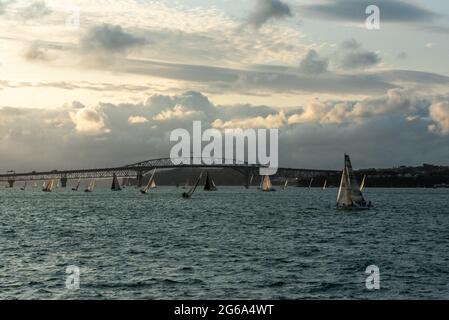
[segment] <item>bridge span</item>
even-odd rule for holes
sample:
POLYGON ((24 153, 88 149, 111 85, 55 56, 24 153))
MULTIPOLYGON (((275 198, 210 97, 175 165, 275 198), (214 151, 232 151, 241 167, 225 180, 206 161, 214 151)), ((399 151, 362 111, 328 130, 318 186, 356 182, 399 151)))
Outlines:
MULTIPOLYGON (((119 167, 87 169, 59 170, 55 170, 39 172, 35 171, 19 173, 12 170, 4 174, 0 174, 0 182, 7 182, 12 189, 15 182, 51 180, 51 179, 60 180, 62 187, 66 187, 68 180, 89 179, 100 179, 111 178, 115 175, 120 178, 135 178, 139 187, 143 186, 143 179, 146 174, 155 169, 199 168, 200 169, 232 169, 242 174, 243 183, 248 185, 251 177, 259 175, 259 169, 265 167, 258 164, 250 164, 246 162, 234 160, 222 159, 191 158, 187 159, 181 158, 177 159, 165 158, 149 160, 133 164, 119 167)), ((289 178, 311 178, 317 176, 339 174, 339 172, 334 170, 306 169, 284 168, 279 168, 275 176, 289 178)))

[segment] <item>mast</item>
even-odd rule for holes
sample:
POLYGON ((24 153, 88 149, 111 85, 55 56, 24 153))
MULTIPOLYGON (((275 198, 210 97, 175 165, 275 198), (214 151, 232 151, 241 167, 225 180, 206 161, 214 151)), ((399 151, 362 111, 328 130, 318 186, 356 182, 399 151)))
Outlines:
POLYGON ((287 187, 288 185, 288 178, 286 178, 285 183, 283 187, 284 191, 287 187))

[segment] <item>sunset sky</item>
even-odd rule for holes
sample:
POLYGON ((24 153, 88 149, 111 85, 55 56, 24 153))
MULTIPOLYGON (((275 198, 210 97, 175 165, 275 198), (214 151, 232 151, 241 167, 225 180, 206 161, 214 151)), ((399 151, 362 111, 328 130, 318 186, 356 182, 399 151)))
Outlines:
POLYGON ((192 120, 202 120, 205 127, 224 128, 280 128, 280 165, 305 168, 341 168, 344 152, 351 153, 355 167, 384 167, 429 163, 449 165, 449 5, 447 1, 351 0, 198 0, 180 1, 112 0, 46 1, 0 0, 0 171, 109 166, 121 165, 169 155, 169 131, 176 128, 192 128, 192 120), (365 7, 377 4, 381 11, 380 30, 368 30, 365 26, 365 7))

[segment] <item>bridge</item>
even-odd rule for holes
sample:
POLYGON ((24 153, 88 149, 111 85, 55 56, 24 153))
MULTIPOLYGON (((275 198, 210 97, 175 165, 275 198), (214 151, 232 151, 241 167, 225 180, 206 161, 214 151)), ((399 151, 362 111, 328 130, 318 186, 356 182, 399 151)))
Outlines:
MULTIPOLYGON (((0 174, 0 182, 7 182, 11 188, 14 187, 15 182, 51 180, 60 180, 62 187, 66 187, 68 180, 89 179, 99 179, 112 178, 114 175, 120 178, 135 178, 139 187, 143 185, 144 176, 154 169, 167 169, 188 168, 211 169, 232 169, 240 173, 244 179, 243 183, 248 186, 250 182, 251 176, 258 176, 260 168, 264 168, 264 166, 257 164, 252 164, 242 161, 231 159, 195 158, 178 158, 177 159, 165 158, 149 160, 129 165, 119 167, 87 169, 61 170, 55 170, 39 172, 34 171, 19 173, 11 170, 4 174, 0 174)), ((310 178, 318 176, 340 174, 340 172, 333 170, 305 169, 283 168, 279 168, 275 176, 289 178, 310 178)))

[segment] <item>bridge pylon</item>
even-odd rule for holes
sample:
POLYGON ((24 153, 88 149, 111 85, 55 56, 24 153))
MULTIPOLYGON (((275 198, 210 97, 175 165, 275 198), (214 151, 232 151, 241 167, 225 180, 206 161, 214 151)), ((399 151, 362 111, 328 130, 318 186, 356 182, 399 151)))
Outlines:
POLYGON ((66 188, 67 186, 67 182, 68 180, 67 175, 65 175, 60 178, 61 186, 62 188, 66 188))

